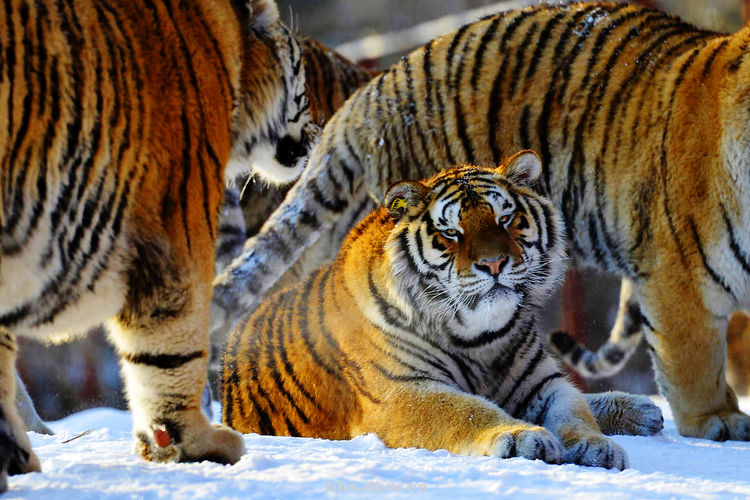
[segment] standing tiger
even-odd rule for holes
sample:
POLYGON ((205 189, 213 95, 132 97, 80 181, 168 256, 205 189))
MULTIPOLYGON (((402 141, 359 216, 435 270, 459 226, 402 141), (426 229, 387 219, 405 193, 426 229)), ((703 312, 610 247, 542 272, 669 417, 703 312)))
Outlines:
MULTIPOLYGON (((296 35, 300 43, 305 77, 305 91, 310 107, 311 118, 315 124, 322 127, 352 93, 377 74, 371 72, 345 58, 330 48, 313 39, 296 35)), ((289 188, 285 185, 280 185, 249 179, 240 190, 236 188, 228 188, 222 207, 216 253, 216 269, 219 273, 240 253, 248 235, 254 235, 273 211, 282 201, 289 188)), ((339 239, 333 251, 337 250, 341 240, 339 239)))
POLYGON ((199 409, 206 372, 210 297, 218 209, 223 192, 225 163, 238 170, 252 166, 268 175, 284 178, 299 172, 315 129, 305 95, 300 46, 280 20, 273 0, 223 1, 130 0, 98 1, 8 0, 0 11, 0 207, 0 490, 6 489, 6 475, 40 469, 14 404, 16 334, 57 341, 106 321, 120 357, 133 419, 137 450, 146 460, 236 462, 244 451, 241 436, 228 428, 211 426, 199 409))
POLYGON ((725 381, 726 348, 724 334, 729 314, 747 297, 750 286, 750 54, 747 50, 750 26, 730 36, 701 30, 665 13, 623 3, 578 3, 562 6, 539 6, 492 15, 420 47, 353 95, 327 124, 300 180, 245 251, 216 282, 215 299, 229 309, 250 307, 304 249, 333 226, 350 222, 340 214, 369 198, 381 200, 389 184, 400 178, 423 178, 443 165, 461 162, 492 164, 509 152, 528 147, 538 151, 546 168, 537 188, 563 210, 570 256, 577 262, 618 274, 632 284, 632 302, 637 305, 653 355, 657 385, 670 402, 680 434, 711 439, 750 440, 750 417, 739 411, 735 395, 725 381))
MULTIPOLYGON (((231 335, 224 355, 222 381, 223 423, 243 432, 341 439, 374 432, 390 447, 442 448, 460 454, 541 459, 551 463, 567 462, 622 469, 628 465, 625 452, 602 433, 584 397, 564 376, 535 325, 544 300, 562 277, 564 248, 561 212, 528 187, 542 171, 538 157, 530 152, 520 152, 496 168, 481 168, 468 165, 446 170, 423 182, 401 181, 386 191, 385 206, 369 215, 351 231, 334 263, 315 272, 305 281, 274 294, 231 335)), ((632 411, 625 411, 621 421, 632 420, 632 411)))

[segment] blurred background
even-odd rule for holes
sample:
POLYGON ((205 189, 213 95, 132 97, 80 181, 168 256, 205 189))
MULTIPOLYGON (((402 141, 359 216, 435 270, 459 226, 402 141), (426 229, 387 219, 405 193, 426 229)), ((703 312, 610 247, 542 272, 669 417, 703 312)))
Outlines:
MULTIPOLYGON (((281 17, 289 26, 338 50, 344 55, 373 69, 384 68, 405 53, 439 35, 451 31, 488 13, 539 3, 535 0, 502 2, 481 0, 277 0, 281 17)), ((106 333, 101 329, 78 341, 57 346, 45 346, 26 339, 18 339, 22 353, 18 363, 18 369, 43 420, 55 420, 71 413, 95 406, 125 407, 117 357, 106 338, 106 333)), ((606 338, 615 316, 619 291, 619 280, 593 271, 568 272, 564 287, 550 302, 545 312, 544 329, 568 328, 592 349, 598 347, 606 338)), ((638 2, 676 14, 701 27, 721 31, 734 31, 742 25, 743 0, 646 0, 638 2)), ((592 382, 580 381, 581 387, 590 392, 614 389, 651 394, 656 392, 649 359, 642 345, 623 371, 611 378, 592 382)))

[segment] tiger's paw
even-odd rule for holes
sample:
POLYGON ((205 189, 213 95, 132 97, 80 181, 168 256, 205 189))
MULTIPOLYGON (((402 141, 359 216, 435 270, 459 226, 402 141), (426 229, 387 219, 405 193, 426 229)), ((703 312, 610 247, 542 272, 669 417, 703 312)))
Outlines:
POLYGON ((661 410, 648 396, 631 394, 617 391, 602 393, 586 394, 586 398, 592 411, 603 434, 610 435, 629 435, 648 436, 655 435, 663 429, 663 418, 661 410))
POLYGON ((148 431, 141 431, 137 433, 136 450, 145 460, 156 462, 198 462, 206 460, 223 464, 235 464, 245 452, 244 441, 239 433, 220 424, 209 425, 204 419, 205 425, 195 425, 187 427, 172 424, 168 426, 156 424, 148 431))
POLYGON ((28 438, 24 430, 20 430, 15 434, 10 422, 4 419, 0 419, 0 492, 7 490, 7 476, 32 472, 41 472, 41 466, 38 458, 31 448, 28 438))
POLYGON ((564 451, 562 444, 552 433, 542 427, 528 427, 520 430, 500 432, 497 438, 493 455, 503 458, 522 457, 531 460, 539 459, 547 463, 556 464, 561 463, 564 451))
POLYGON ((719 441, 733 440, 742 441, 750 441, 750 416, 741 412, 730 412, 728 411, 700 417, 683 419, 676 419, 680 434, 687 437, 693 437, 719 441))
POLYGON ((602 467, 609 469, 625 470, 629 465, 627 455, 623 448, 616 444, 612 439, 600 434, 594 434, 594 435, 583 437, 574 441, 566 447, 564 458, 564 462, 587 466, 602 467))

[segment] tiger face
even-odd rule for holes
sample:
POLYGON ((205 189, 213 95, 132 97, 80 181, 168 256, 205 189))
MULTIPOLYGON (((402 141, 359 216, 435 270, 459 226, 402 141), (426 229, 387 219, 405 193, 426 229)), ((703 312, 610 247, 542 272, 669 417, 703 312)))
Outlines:
POLYGON ((280 22, 275 4, 264 4, 262 10, 254 6, 252 22, 248 27, 248 41, 261 40, 262 44, 246 45, 243 57, 242 93, 239 97, 236 119, 234 145, 231 157, 226 170, 226 177, 231 180, 249 172, 257 173, 267 180, 278 183, 287 183, 296 179, 304 168, 308 153, 320 132, 312 117, 306 90, 306 82, 300 41, 295 34, 280 22), (265 109, 267 114, 259 116, 258 109, 265 109), (264 23, 259 17, 270 19, 264 23))
POLYGON ((428 185, 413 181, 400 182, 391 187, 386 196, 387 211, 396 222, 388 243, 389 255, 397 288, 438 317, 449 317, 459 310, 463 311, 460 321, 465 324, 467 333, 485 330, 488 325, 508 320, 520 303, 538 303, 550 292, 562 273, 563 244, 558 236, 562 222, 546 201, 527 188, 541 172, 539 160, 533 152, 521 152, 496 169, 460 167, 442 173, 428 181, 428 185))

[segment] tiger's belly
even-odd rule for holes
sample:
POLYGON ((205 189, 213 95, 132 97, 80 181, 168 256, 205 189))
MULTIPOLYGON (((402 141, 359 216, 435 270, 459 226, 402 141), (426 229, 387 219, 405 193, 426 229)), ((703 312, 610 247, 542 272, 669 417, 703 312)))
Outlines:
POLYGON ((117 314, 124 307, 126 284, 121 271, 123 259, 121 237, 109 234, 105 231, 95 232, 96 228, 84 229, 72 223, 66 230, 54 229, 46 212, 20 248, 5 234, 3 240, 3 248, 16 248, 11 253, 4 252, 0 259, 0 328, 7 328, 17 334, 47 341, 63 340, 75 334, 83 333, 117 314))

